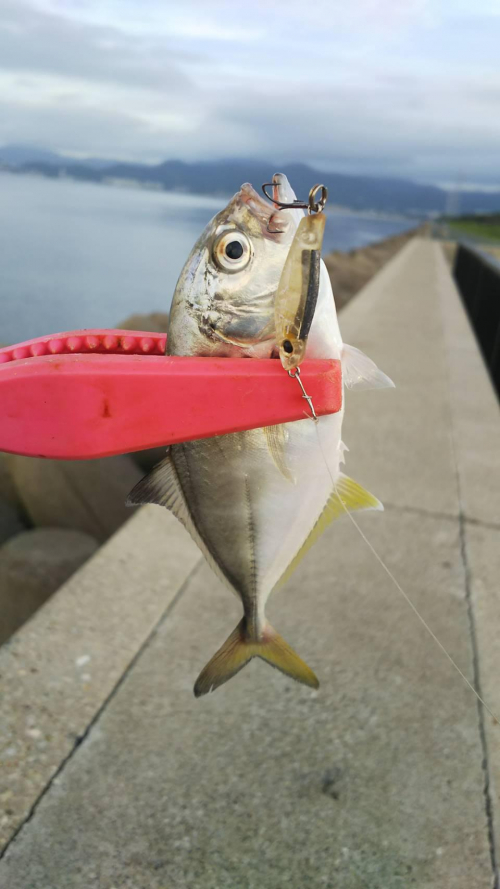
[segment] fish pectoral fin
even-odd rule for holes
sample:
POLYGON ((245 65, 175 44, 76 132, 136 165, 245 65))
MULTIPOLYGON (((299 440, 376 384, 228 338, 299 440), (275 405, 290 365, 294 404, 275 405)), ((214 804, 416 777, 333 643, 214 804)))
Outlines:
POLYGON ((296 484, 296 480, 289 468, 286 461, 285 447, 287 433, 283 425, 276 425, 274 426, 264 427, 263 430, 265 436, 267 447, 274 464, 283 477, 292 484, 296 484))
POLYGON ((137 483, 129 495, 126 502, 126 506, 141 505, 151 503, 163 506, 170 510, 182 521, 190 519, 189 513, 171 457, 167 452, 167 455, 160 463, 156 465, 150 473, 137 483))
POLYGON ((210 551, 207 545, 197 529, 184 495, 174 463, 168 452, 166 457, 146 476, 133 488, 126 501, 126 506, 152 504, 156 504, 167 508, 184 526, 202 553, 215 574, 235 594, 235 589, 210 551))
POLYGON ((383 504, 375 497, 355 481, 341 472, 334 489, 330 496, 324 509, 307 538, 275 586, 282 586, 289 578, 309 550, 333 521, 348 512, 359 510, 374 510, 383 511, 383 504))
POLYGON ((344 344, 342 351, 342 374, 344 385, 349 389, 365 390, 374 389, 392 388, 396 385, 386 374, 381 371, 373 361, 360 350, 350 345, 344 344))
POLYGON ((199 697, 213 691, 226 682, 242 669, 252 658, 259 657, 300 683, 315 688, 319 688, 319 682, 314 673, 275 630, 267 623, 261 639, 255 640, 248 636, 244 617, 225 642, 201 672, 194 686, 194 695, 199 697))
POLYGON ((170 510, 189 532, 197 544, 205 554, 205 547, 195 526, 187 503, 184 496, 172 458, 169 453, 151 472, 138 482, 130 493, 126 501, 126 506, 152 504, 157 504, 170 510))

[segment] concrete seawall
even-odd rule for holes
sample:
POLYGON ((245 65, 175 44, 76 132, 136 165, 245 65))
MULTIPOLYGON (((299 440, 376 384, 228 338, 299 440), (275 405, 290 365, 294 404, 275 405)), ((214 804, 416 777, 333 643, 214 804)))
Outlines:
MULTIPOLYGON (((150 506, 137 514, 0 651, 0 831, 5 853, 0 861, 0 886, 10 889, 236 889, 327 887, 347 889, 444 889, 489 889, 493 884, 499 845, 500 732, 415 617, 347 518, 334 524, 312 550, 287 585, 270 603, 270 620, 320 676, 319 693, 297 686, 258 660, 215 694, 196 702, 191 687, 200 669, 239 618, 239 604, 215 579, 183 529, 165 512, 150 506)), ((367 352, 396 382, 397 390, 347 394, 344 439, 349 447, 346 471, 384 501, 385 513, 359 517, 361 527, 470 682, 477 683, 493 711, 500 712, 500 497, 500 418, 496 399, 438 243, 414 239, 380 272, 340 315, 344 339, 367 352)))

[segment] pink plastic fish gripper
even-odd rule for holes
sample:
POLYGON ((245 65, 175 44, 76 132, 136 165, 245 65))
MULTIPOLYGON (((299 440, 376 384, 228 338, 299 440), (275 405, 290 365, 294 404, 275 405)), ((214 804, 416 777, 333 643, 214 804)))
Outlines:
MULTIPOLYGON (((291 381, 278 360, 173 357, 165 355, 166 335, 137 331, 115 330, 82 330, 43 337, 0 350, 0 450, 24 455, 63 459, 95 458, 298 420, 310 415, 298 386, 291 381)), ((302 376, 318 416, 339 411, 342 403, 341 368, 338 360, 305 360, 302 366, 302 376)))

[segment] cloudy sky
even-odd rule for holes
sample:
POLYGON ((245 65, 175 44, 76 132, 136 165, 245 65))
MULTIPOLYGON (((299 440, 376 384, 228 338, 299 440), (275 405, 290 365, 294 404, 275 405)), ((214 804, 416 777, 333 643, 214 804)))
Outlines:
POLYGON ((0 143, 31 143, 68 153, 154 162, 168 158, 196 159, 257 156, 275 162, 299 160, 346 172, 404 176, 427 182, 500 185, 500 0, 310 0, 181 0, 0 0, 0 143))

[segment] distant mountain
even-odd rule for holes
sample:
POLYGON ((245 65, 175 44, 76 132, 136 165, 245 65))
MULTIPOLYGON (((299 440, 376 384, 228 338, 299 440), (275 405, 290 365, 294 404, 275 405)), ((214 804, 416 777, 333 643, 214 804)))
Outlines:
POLYGON ((19 167, 32 162, 46 164, 59 164, 62 158, 54 152, 33 146, 19 145, 12 144, 0 147, 0 162, 10 166, 19 167))
MULTIPOLYGON (((401 213, 418 217, 445 213, 448 191, 435 186, 425 185, 402 179, 348 175, 321 171, 301 163, 277 164, 273 162, 249 160, 230 160, 187 163, 177 160, 169 160, 157 165, 90 160, 78 162, 52 154, 51 159, 33 158, 17 165, 20 172, 34 172, 53 177, 65 175, 81 180, 98 182, 115 181, 131 181, 143 185, 153 185, 165 190, 207 195, 230 195, 237 191, 243 182, 250 181, 258 190, 262 182, 269 181, 276 169, 283 169, 290 179, 297 194, 306 198, 312 183, 321 182, 328 186, 330 203, 356 210, 369 210, 388 213, 401 213)), ((460 213, 492 212, 500 210, 500 188, 498 192, 461 192, 460 197, 460 213)), ((2 153, 9 149, 0 149, 0 163, 3 158, 2 153)))
MULTIPOLYGON (((187 164, 181 161, 167 161, 156 166, 120 163, 109 167, 105 172, 106 177, 158 183, 166 190, 176 190, 202 194, 218 194, 225 195, 234 193, 244 181, 249 181, 258 189, 262 182, 269 181, 275 171, 282 168, 289 178, 297 194, 306 197, 313 182, 321 182, 329 186, 329 202, 356 210, 370 210, 420 215, 434 212, 442 213, 445 209, 448 192, 440 188, 395 178, 380 178, 350 175, 321 171, 300 163, 293 163, 282 165, 266 161, 227 160, 187 164)), ((497 193, 463 192, 460 197, 461 212, 487 212, 500 209, 500 188, 497 193)))
POLYGON ((69 159, 55 152, 35 146, 10 144, 4 146, 0 146, 0 164, 6 164, 11 167, 20 168, 30 164, 39 164, 51 166, 59 168, 64 164, 71 163, 72 165, 85 166, 95 169, 105 169, 110 166, 116 164, 116 161, 107 159, 95 158, 88 158, 81 160, 73 158, 69 159))

